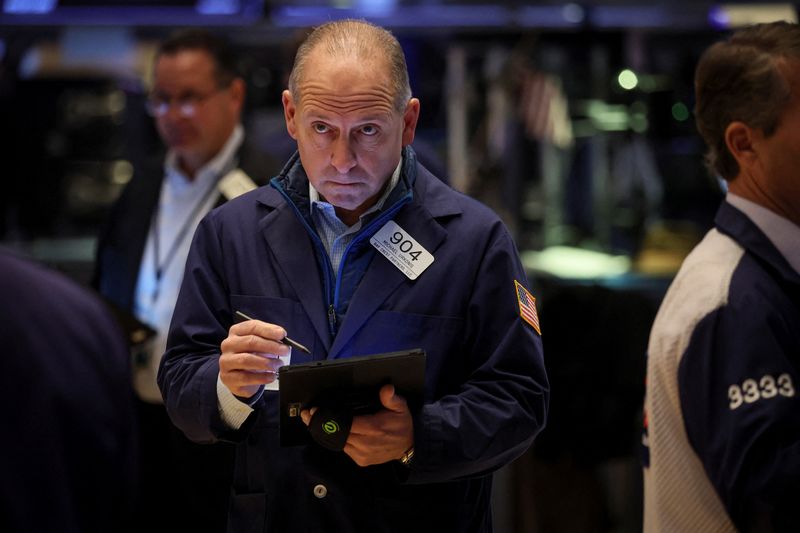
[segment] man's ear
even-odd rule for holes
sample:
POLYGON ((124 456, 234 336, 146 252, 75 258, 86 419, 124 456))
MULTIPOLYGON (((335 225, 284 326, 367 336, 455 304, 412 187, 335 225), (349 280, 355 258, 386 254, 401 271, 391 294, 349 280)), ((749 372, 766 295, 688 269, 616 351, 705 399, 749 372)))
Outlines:
POLYGON ((243 79, 238 77, 233 79, 228 89, 231 96, 230 102, 231 108, 237 115, 240 115, 244 106, 244 102, 246 93, 246 85, 243 79))
POLYGON ((407 146, 413 142, 415 135, 415 130, 419 116, 420 110, 420 101, 416 98, 409 99, 409 101, 404 112, 403 119, 403 125, 402 146, 407 146))
POLYGON ((293 139, 297 140, 297 126, 295 122, 296 111, 296 107, 291 94, 290 90, 284 90, 282 94, 282 100, 286 125, 288 133, 293 139))
POLYGON ((740 121, 734 121, 728 125, 725 131, 725 140, 728 149, 737 162, 742 171, 752 168, 758 159, 757 144, 761 137, 761 131, 753 128, 740 121))

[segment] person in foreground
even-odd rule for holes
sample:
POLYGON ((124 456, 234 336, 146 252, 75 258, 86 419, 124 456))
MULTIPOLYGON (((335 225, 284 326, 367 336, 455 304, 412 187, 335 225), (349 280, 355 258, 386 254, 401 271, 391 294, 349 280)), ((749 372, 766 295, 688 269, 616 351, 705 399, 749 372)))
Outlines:
POLYGON ((17 533, 30 532, 98 533, 113 531, 127 532, 133 513, 132 503, 137 483, 136 457, 137 429, 127 344, 112 315, 102 302, 72 280, 0 247, 0 343, 3 353, 0 366, 0 399, 6 407, 0 453, 0 531, 17 533))
POLYGON ((645 437, 645 531, 800 531, 800 401, 797 388, 800 383, 800 152, 800 26, 781 22, 748 27, 707 49, 696 69, 696 116, 698 128, 708 145, 710 166, 727 181, 728 193, 716 216, 715 226, 688 256, 667 293, 655 321, 649 342, 645 437))
POLYGON ((213 211, 202 221, 194 238, 158 379, 171 419, 192 439, 203 442, 228 440, 238 442, 229 531, 373 531, 492 531, 490 504, 492 473, 524 452, 544 425, 549 395, 536 310, 513 240, 497 216, 477 202, 449 188, 418 163, 411 147, 421 103, 411 96, 403 51, 391 33, 363 21, 347 20, 324 24, 312 32, 298 51, 283 102, 288 133, 298 142, 298 152, 272 182, 213 211), (343 451, 332 451, 315 443, 285 448, 279 445, 278 391, 266 389, 290 347, 279 342, 287 334, 312 352, 291 351, 291 364, 420 347, 427 352, 424 405, 414 410, 389 384, 380 390, 381 411, 354 417, 343 451), (408 260, 402 272, 370 243, 370 238, 387 229, 408 260), (239 322, 237 310, 254 319, 239 322))

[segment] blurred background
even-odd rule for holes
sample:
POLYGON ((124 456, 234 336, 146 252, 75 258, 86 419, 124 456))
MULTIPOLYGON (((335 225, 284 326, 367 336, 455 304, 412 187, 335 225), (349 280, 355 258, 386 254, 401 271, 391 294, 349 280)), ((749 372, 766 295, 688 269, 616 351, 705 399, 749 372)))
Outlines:
POLYGON ((494 518, 499 532, 632 532, 641 530, 641 480, 638 454, 647 336, 662 295, 686 254, 709 228, 724 190, 703 166, 703 145, 694 127, 692 75, 698 57, 707 46, 740 25, 783 19, 796 21, 797 4, 756 2, 715 3, 704 0, 585 0, 580 2, 449 0, 168 0, 0 0, 0 150, 1 156, 0 241, 87 283, 91 274, 97 227, 143 157, 160 145, 152 120, 144 110, 157 42, 177 27, 205 26, 228 37, 240 53, 248 87, 245 124, 264 149, 282 158, 294 148, 284 128, 280 98, 298 41, 310 26, 335 18, 362 17, 393 30, 406 51, 413 91, 423 104, 415 146, 450 184, 496 209, 513 232, 538 300, 548 369, 552 384, 552 410, 548 426, 532 450, 497 475, 494 518))

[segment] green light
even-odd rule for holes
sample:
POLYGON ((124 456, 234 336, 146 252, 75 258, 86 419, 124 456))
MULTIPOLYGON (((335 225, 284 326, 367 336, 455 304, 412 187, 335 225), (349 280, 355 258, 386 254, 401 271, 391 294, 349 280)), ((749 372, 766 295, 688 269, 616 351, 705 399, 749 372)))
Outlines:
POLYGON ((686 122, 689 118, 689 108, 682 102, 675 102, 672 106, 672 117, 679 122, 686 122))
POLYGON ((618 82, 621 87, 626 90, 631 90, 635 88, 638 83, 638 79, 636 75, 631 69, 626 69, 621 71, 617 79, 618 82))
POLYGON ((677 102, 671 107, 672 116, 676 121, 683 122, 689 119, 690 114, 688 109, 686 105, 682 102, 677 102))

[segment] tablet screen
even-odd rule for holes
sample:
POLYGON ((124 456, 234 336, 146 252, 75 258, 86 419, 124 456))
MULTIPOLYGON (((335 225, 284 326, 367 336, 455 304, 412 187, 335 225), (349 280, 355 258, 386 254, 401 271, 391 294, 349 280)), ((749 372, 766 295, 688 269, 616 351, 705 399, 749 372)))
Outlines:
POLYGON ((280 389, 280 437, 283 447, 309 443, 311 439, 300 415, 300 410, 330 402, 336 402, 351 409, 355 415, 374 412, 382 408, 377 393, 383 385, 393 383, 398 394, 404 397, 412 408, 420 405, 423 398, 425 367, 425 350, 416 348, 408 350, 338 359, 314 361, 301 364, 282 366, 279 371, 280 389))

